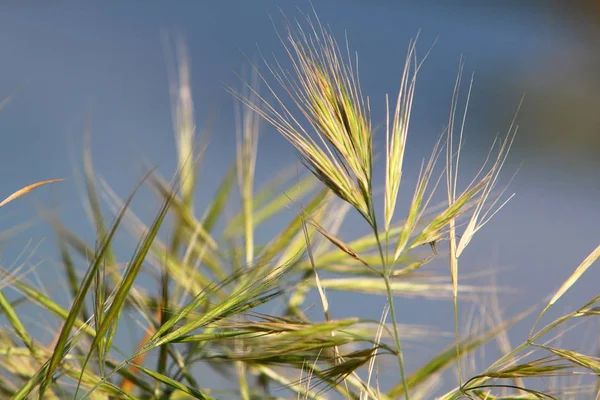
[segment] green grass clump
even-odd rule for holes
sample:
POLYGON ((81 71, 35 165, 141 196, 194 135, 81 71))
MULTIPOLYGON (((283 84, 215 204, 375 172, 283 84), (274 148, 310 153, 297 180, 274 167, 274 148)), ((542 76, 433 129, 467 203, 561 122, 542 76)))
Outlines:
MULTIPOLYGON (((488 287, 459 284, 459 259, 476 234, 504 204, 495 186, 517 129, 512 125, 506 138, 497 140, 480 171, 461 192, 458 175, 465 116, 457 116, 462 66, 453 96, 448 125, 421 168, 404 221, 397 218, 410 116, 419 68, 415 41, 410 44, 395 106, 387 108, 383 173, 376 167, 369 99, 362 95, 357 65, 348 48, 344 51, 322 24, 307 17, 307 25, 288 23, 281 37, 292 68, 268 64, 269 78, 256 70, 243 90, 230 89, 241 102, 237 109, 237 156, 205 210, 195 210, 200 139, 195 126, 185 51, 180 45, 177 75, 171 77, 178 166, 170 181, 151 169, 141 182, 152 189, 160 201, 160 209, 148 226, 130 208, 136 191, 123 201, 106 182, 96 178, 89 149, 83 154, 88 208, 97 235, 95 244, 90 244, 53 218, 66 284, 73 299, 65 309, 22 275, 4 270, 3 285, 23 295, 12 304, 0 291, 0 307, 7 321, 0 332, 0 391, 2 398, 181 399, 209 399, 324 398, 333 394, 350 399, 431 399, 439 381, 452 368, 457 376, 457 386, 438 399, 552 399, 599 391, 582 383, 569 388, 538 388, 540 378, 599 374, 598 358, 560 347, 543 338, 574 320, 598 315, 597 298, 535 331, 544 313, 568 291, 600 255, 600 247, 587 257, 548 302, 524 343, 512 348, 505 332, 533 310, 503 320, 495 305, 488 328, 460 328, 458 296, 481 296, 488 287), (405 357, 402 343, 434 336, 428 328, 399 324, 395 300, 401 296, 451 300, 454 317, 453 341, 421 366, 405 357), (261 118, 272 125, 294 147, 310 174, 300 179, 286 171, 256 190, 255 175, 261 118), (329 291, 382 295, 387 301, 380 319, 332 318, 329 291), (52 343, 39 341, 21 321, 18 306, 29 302, 62 321, 52 343), (489 366, 472 374, 466 371, 475 352, 494 339, 503 354, 489 366), (123 318, 135 319, 143 331, 135 349, 122 348, 118 340, 123 318), (368 234, 342 240, 341 221, 354 209, 366 223, 368 234), (261 243, 255 233, 266 221, 279 221, 290 207, 298 212, 271 240, 261 243), (115 236, 124 227, 139 241, 128 261, 119 260, 115 236), (437 274, 427 268, 436 257, 439 242, 447 245, 448 272, 437 274), (398 365, 397 379, 390 384, 379 378, 378 369, 392 357, 398 365), (311 291, 315 290, 324 317, 311 320, 305 313, 311 291), (212 384, 207 370, 236 384, 221 390, 212 384), (382 201, 375 197, 374 176, 382 176, 385 183, 382 201), (101 197, 116 215, 110 224, 103 215, 101 197), (440 189, 446 201, 440 206, 429 207, 440 189), (155 278, 155 290, 142 283, 141 276, 155 278), (76 266, 84 260, 89 264, 82 277, 76 266), (233 201, 240 211, 228 216, 226 211, 233 201), (442 155, 445 161, 440 173, 437 163, 442 155), (266 87, 265 96, 258 90, 259 84, 266 87)), ((0 204, 10 201, 47 181, 27 187, 0 204)))

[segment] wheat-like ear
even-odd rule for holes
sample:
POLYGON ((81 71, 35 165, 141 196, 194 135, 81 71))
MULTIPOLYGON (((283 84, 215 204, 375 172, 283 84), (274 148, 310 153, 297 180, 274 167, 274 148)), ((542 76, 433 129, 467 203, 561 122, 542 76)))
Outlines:
POLYGON ((388 96, 386 94, 386 107, 387 111, 386 124, 386 173, 385 177, 384 214, 385 231, 388 233, 394 213, 397 197, 402 176, 404 154, 406 143, 418 68, 419 66, 416 61, 415 49, 416 41, 410 41, 408 52, 401 81, 395 109, 393 113, 393 118, 390 122, 390 113, 388 96))
POLYGON ((307 15, 309 30, 305 31, 296 23, 294 27, 287 20, 285 37, 280 36, 292 65, 292 72, 286 71, 277 61, 274 66, 266 64, 269 70, 305 120, 299 120, 263 76, 259 74, 275 101, 271 103, 250 88, 252 96, 246 96, 232 90, 233 94, 257 112, 278 130, 297 150, 302 161, 314 175, 333 191, 336 195, 356 208, 372 227, 376 224, 372 202, 372 169, 373 165, 372 134, 369 107, 361 92, 357 70, 357 59, 353 63, 348 46, 343 53, 334 38, 318 21, 314 24, 307 15))

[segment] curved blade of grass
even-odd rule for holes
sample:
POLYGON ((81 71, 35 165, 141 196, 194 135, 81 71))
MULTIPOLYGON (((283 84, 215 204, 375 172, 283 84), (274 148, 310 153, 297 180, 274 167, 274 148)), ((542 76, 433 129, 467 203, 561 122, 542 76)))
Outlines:
POLYGON ((0 208, 6 205, 12 201, 24 195, 41 186, 52 183, 64 181, 66 179, 54 179, 48 180, 38 182, 27 186, 15 192, 0 202, 0 208))
POLYGON ((555 303, 578 281, 587 270, 600 256, 600 246, 598 246, 575 270, 556 292, 545 307, 537 318, 530 332, 529 336, 531 337, 537 325, 543 316, 551 306, 555 303))
MULTIPOLYGON (((14 309, 18 306, 22 304, 27 302, 27 297, 21 297, 17 299, 12 301, 13 302, 9 302, 10 306, 14 309)), ((4 311, 0 310, 0 315, 4 314, 3 313, 3 312, 4 311)))
POLYGON ((32 355, 36 355, 36 348, 34 345, 33 340, 26 329, 21 322, 16 312, 11 304, 0 290, 0 312, 4 313, 8 321, 11 325, 19 337, 30 351, 32 355))

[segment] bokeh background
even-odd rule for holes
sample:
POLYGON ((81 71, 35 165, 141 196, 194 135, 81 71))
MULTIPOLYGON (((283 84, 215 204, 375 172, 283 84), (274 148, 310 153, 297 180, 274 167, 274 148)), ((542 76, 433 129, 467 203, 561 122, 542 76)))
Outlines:
MULTIPOLYGON (((409 40, 419 32, 418 52, 421 56, 436 42, 419 76, 407 153, 405 190, 412 190, 420 163, 447 121, 460 56, 465 58, 465 83, 474 72, 474 82, 466 128, 467 145, 462 172, 467 182, 479 166, 496 134, 505 134, 524 94, 524 101, 518 116, 519 131, 501 183, 506 183, 516 174, 508 190, 516 196, 473 241, 461 264, 463 272, 492 271, 498 286, 516 289, 500 299, 506 317, 544 300, 600 242, 599 178, 600 71, 600 6, 598 2, 518 1, 352 1, 314 1, 321 22, 328 24, 341 42, 347 33, 352 49, 359 52, 362 87, 370 98, 375 126, 384 123, 384 94, 396 95, 409 40)), ((81 171, 85 124, 90 121, 94 163, 97 172, 124 198, 141 178, 143 161, 148 160, 167 176, 173 172, 176 160, 163 35, 185 38, 189 54, 197 125, 211 139, 201 167, 199 207, 206 203, 235 155, 233 99, 224 87, 242 84, 235 75, 248 70, 249 61, 259 55, 285 57, 274 29, 282 29, 280 9, 292 18, 312 9, 309 1, 259 0, 253 2, 222 0, 218 2, 106 2, 93 5, 66 1, 36 2, 3 1, 0 5, 0 98, 13 97, 0 111, 0 198, 31 182, 58 177, 69 178, 67 182, 44 188, 0 210, 0 232, 26 222, 33 223, 15 237, 0 236, 1 262, 7 268, 25 261, 28 268, 34 266, 44 283, 60 291, 56 243, 48 226, 39 215, 41 207, 52 209, 72 229, 93 241, 93 230, 86 216, 76 178, 81 171), (36 250, 26 261, 21 254, 23 247, 36 250)), ((266 125, 260 137, 256 177, 259 184, 295 161, 291 146, 266 125)), ((405 323, 438 324, 452 331, 451 305, 445 302, 399 301, 399 319, 405 323)), ((557 312, 570 310, 597 294, 600 275, 595 266, 559 304, 557 312)), ((384 299, 366 302, 349 299, 332 307, 333 317, 356 315, 378 319, 384 299)), ((137 204, 137 212, 150 217, 157 205, 147 192, 137 204)), ((419 360, 441 346, 415 344, 407 351, 419 360)), ((357 218, 343 230, 347 238, 366 231, 357 218)), ((524 340, 532 320, 511 331, 513 341, 524 340)), ((573 349, 588 350, 595 345, 592 334, 589 342, 572 341, 573 349)), ((42 325, 35 313, 24 321, 42 325)), ((264 231, 265 239, 278 230, 264 231)))

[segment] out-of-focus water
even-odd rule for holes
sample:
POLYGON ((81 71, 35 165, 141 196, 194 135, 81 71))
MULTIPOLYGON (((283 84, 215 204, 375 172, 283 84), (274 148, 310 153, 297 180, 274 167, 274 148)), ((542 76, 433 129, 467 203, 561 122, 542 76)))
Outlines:
MULTIPOLYGON (((359 53, 361 78, 365 93, 370 96, 375 125, 384 122, 384 95, 396 93, 409 40, 420 30, 419 51, 421 55, 438 39, 419 77, 406 163, 407 187, 412 186, 421 161, 446 122, 460 55, 466 56, 465 77, 476 72, 467 125, 467 154, 463 171, 468 181, 483 157, 495 133, 505 133, 524 92, 528 92, 518 120, 521 128, 506 167, 504 183, 519 169, 509 190, 517 195, 471 244, 460 267, 465 272, 494 268, 497 284, 520 290, 501 301, 508 315, 544 300, 600 242, 597 169, 599 84, 596 23, 599 15, 596 7, 573 10, 543 2, 501 2, 483 7, 475 2, 456 2, 451 6, 442 2, 350 1, 323 1, 315 6, 322 22, 329 25, 341 42, 347 33, 351 47, 359 53)), ((309 13, 309 2, 264 1, 237 1, 172 3, 154 2, 107 3, 96 6, 62 2, 43 4, 6 2, 0 5, 0 99, 15 93, 14 99, 0 111, 0 177, 0 197, 32 181, 65 176, 70 181, 38 192, 0 211, 0 230, 35 216, 37 206, 55 207, 65 223, 92 240, 93 231, 86 220, 73 172, 80 169, 86 115, 92 120, 92 146, 96 170, 124 197, 139 179, 142 158, 152 161, 166 176, 174 170, 175 154, 162 32, 184 36, 190 52, 193 91, 198 127, 210 131, 210 143, 202 169, 199 208, 210 200, 203 194, 212 192, 234 156, 233 101, 223 86, 240 84, 236 76, 260 50, 264 56, 284 55, 273 26, 281 28, 280 6, 288 16, 298 16, 295 5, 309 13)), ((39 263, 39 275, 50 279, 58 257, 50 231, 41 222, 3 247, 2 264, 9 265, 29 239, 34 246, 44 238, 30 263, 39 263)), ((272 130, 266 128, 260 140, 256 179, 262 183, 294 158, 290 146, 272 130)), ((439 325, 451 331, 453 322, 449 303, 398 301, 401 322, 439 325)), ((594 267, 560 305, 561 311, 577 305, 597 294, 598 275, 594 267)), ((340 318, 351 313, 378 318, 383 300, 364 303, 347 298, 338 307, 333 296, 333 315, 340 318)), ((137 208, 148 217, 155 205, 140 200, 137 208)), ((515 340, 524 339, 528 324, 511 332, 515 340)), ((419 360, 428 355, 420 348, 412 352, 419 360)))

